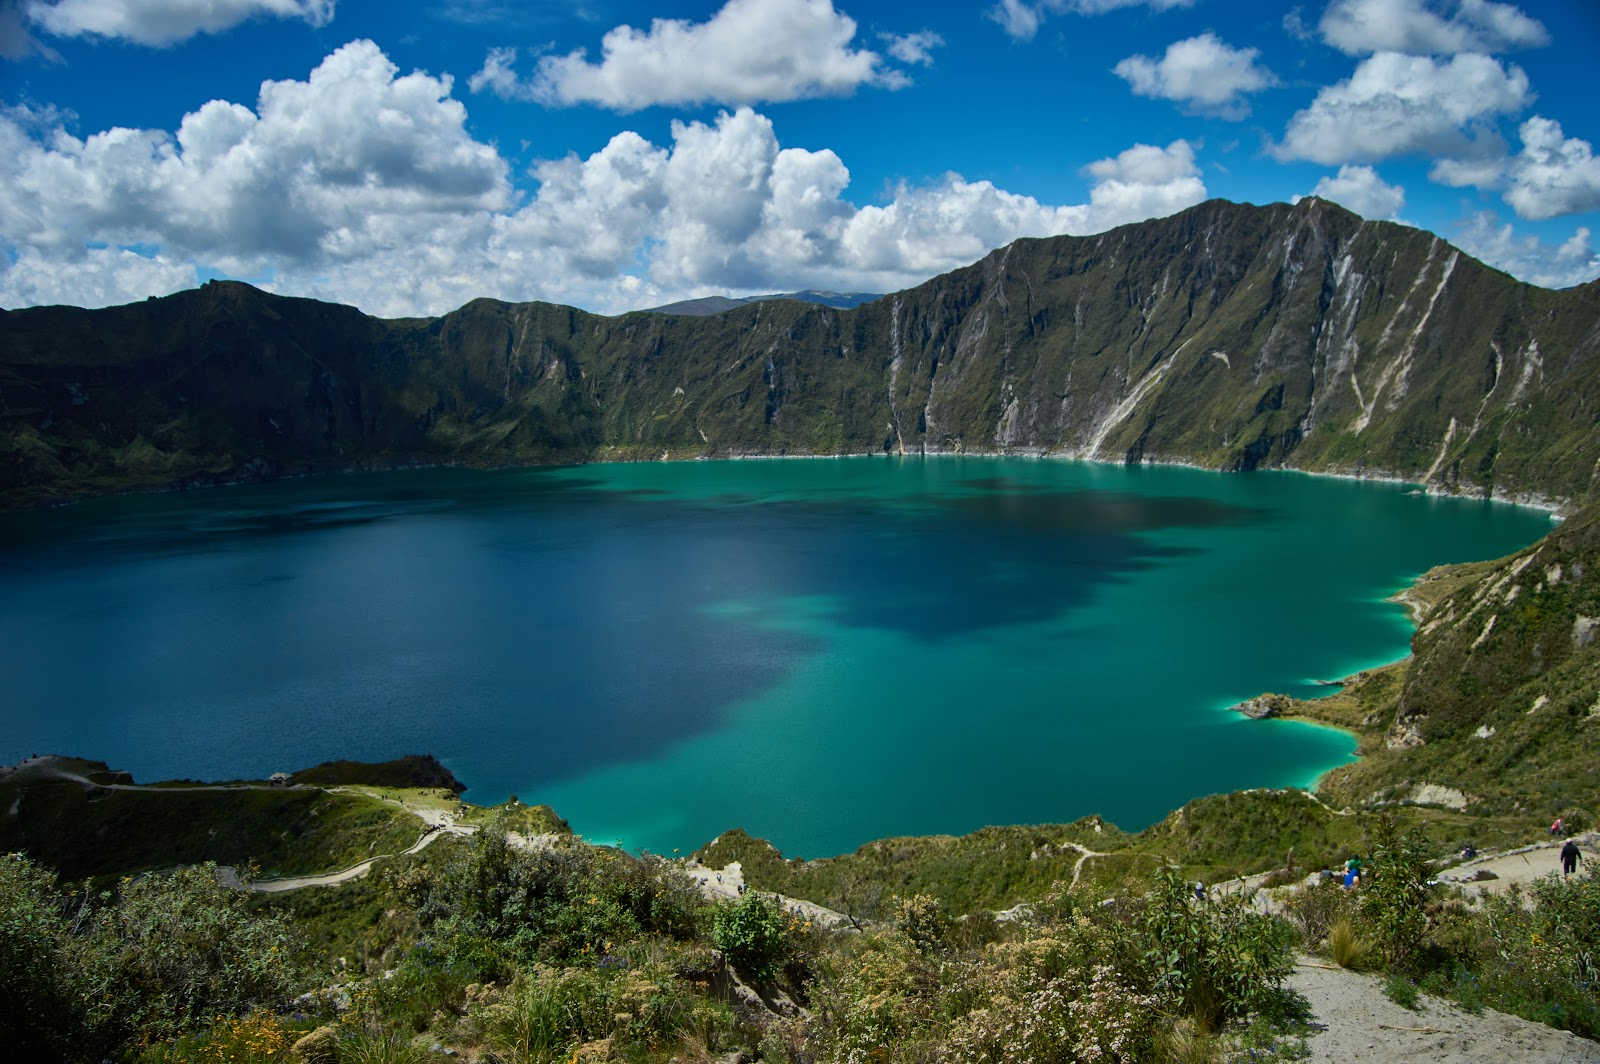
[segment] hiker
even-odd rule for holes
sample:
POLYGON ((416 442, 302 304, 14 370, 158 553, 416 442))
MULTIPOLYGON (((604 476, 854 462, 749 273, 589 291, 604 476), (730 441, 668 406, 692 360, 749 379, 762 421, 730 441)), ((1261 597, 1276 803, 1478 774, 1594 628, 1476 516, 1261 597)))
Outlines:
POLYGON ((1560 852, 1560 858, 1564 877, 1574 873, 1578 862, 1581 858, 1581 854, 1574 840, 1568 839, 1560 852))
POLYGON ((1207 889, 1203 882, 1197 881, 1194 887, 1194 896, 1197 901, 1203 902, 1207 900, 1207 889))
POLYGON ((1552 824, 1549 830, 1552 836, 1557 836, 1561 834, 1563 825, 1562 818, 1558 816, 1552 824))
POLYGON ((1477 854, 1476 850, 1470 843, 1463 847, 1460 856, 1463 861, 1472 860, 1477 854))
POLYGON ((1363 864, 1360 857, 1352 857, 1346 861, 1344 886, 1358 888, 1361 886, 1363 864))

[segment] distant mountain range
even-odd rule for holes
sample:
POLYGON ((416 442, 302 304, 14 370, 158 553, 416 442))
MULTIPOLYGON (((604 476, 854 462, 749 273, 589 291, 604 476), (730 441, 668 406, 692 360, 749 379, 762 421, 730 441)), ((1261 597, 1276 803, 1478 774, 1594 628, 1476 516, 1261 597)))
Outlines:
POLYGON ((1535 288, 1481 264, 1433 235, 1393 223, 1369 222, 1323 200, 1258 207, 1211 201, 1176 215, 1091 236, 1019 240, 970 266, 849 310, 792 299, 760 300, 709 316, 645 313, 606 317, 552 304, 477 300, 439 318, 382 320, 343 306, 271 295, 231 281, 111 309, 40 307, 0 313, 0 499, 12 505, 102 491, 266 477, 314 470, 424 463, 508 464, 674 456, 968 452, 1045 454, 1119 461, 1177 460, 1220 469, 1283 467, 1407 478, 1449 491, 1576 498, 1591 492, 1600 466, 1600 282, 1558 292, 1535 288))
POLYGON ((881 294, 863 293, 841 293, 813 290, 744 297, 710 296, 681 301, 653 308, 648 308, 648 312, 697 316, 717 314, 756 302, 776 300, 792 300, 843 309, 850 309, 882 298, 881 294))

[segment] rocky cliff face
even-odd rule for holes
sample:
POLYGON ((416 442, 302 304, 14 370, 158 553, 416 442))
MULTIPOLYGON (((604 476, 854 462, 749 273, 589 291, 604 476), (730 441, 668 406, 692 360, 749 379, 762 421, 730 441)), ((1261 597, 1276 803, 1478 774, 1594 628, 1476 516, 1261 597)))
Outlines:
POLYGON ((268 295, 232 282, 101 312, 47 307, 0 314, 0 490, 11 503, 78 492, 330 468, 414 462, 508 463, 683 455, 976 452, 1043 453, 1121 461, 1180 460, 1222 469, 1278 467, 1402 476, 1449 490, 1578 498, 1592 490, 1600 464, 1600 283, 1556 293, 1518 283, 1419 230, 1363 220, 1329 203, 1257 208, 1212 201, 1175 216, 1090 237, 1019 241, 971 266, 853 310, 774 300, 703 318, 637 314, 607 319, 560 306, 475 301, 439 319, 377 320, 343 307, 268 295))

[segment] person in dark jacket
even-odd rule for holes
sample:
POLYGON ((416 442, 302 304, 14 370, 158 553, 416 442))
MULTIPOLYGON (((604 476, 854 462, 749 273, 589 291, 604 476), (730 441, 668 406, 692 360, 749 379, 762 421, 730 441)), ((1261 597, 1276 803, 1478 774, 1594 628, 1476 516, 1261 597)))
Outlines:
POLYGON ((1576 870, 1576 866, 1581 857, 1580 852, 1574 840, 1568 839, 1560 851, 1560 858, 1564 876, 1570 875, 1576 870))

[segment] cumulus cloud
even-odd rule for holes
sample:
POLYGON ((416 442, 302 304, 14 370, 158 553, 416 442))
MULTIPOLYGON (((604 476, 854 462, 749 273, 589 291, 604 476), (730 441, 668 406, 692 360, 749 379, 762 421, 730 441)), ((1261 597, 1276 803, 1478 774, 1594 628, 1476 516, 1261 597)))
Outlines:
POLYGON ((987 12, 987 17, 996 22, 1012 37, 1021 40, 1031 40, 1046 17, 1053 14, 1073 13, 1083 15, 1097 15, 1125 8, 1146 7, 1154 11, 1191 7, 1195 0, 1033 0, 1001 0, 998 4, 987 12))
POLYGON ((1275 75, 1255 62, 1260 52, 1255 48, 1234 49, 1208 31, 1202 35, 1172 43, 1159 61, 1143 55, 1131 56, 1118 63, 1113 71, 1128 82, 1135 94, 1176 101, 1191 110, 1239 120, 1250 112, 1244 96, 1275 84, 1275 75))
POLYGON ((1494 116, 1519 111, 1532 100, 1527 74, 1514 65, 1506 67, 1488 56, 1467 53, 1445 60, 1382 51, 1362 61, 1349 79, 1320 90, 1310 106, 1291 117, 1283 141, 1272 150, 1279 159, 1304 159, 1328 165, 1377 160, 1413 152, 1452 157, 1468 157, 1499 144, 1483 124, 1494 116), (1472 141, 1464 130, 1476 129, 1481 143, 1472 141))
POLYGON ((468 85, 475 92, 488 90, 502 97, 560 105, 588 103, 626 112, 661 104, 681 105, 708 102, 736 104, 846 95, 863 85, 898 88, 910 83, 907 75, 888 66, 879 52, 849 47, 856 34, 856 22, 833 8, 832 0, 731 0, 704 24, 675 19, 655 19, 648 31, 619 25, 603 36, 601 60, 592 63, 584 50, 539 58, 531 79, 522 79, 515 71, 516 49, 494 49, 468 85))
POLYGON ((1341 166, 1336 176, 1322 178, 1312 191, 1312 195, 1335 202, 1366 218, 1378 220, 1397 220, 1405 201, 1404 188, 1384 182, 1371 166, 1341 166))
POLYGON ((1547 243, 1535 235, 1517 236, 1511 224, 1504 224, 1491 212, 1481 212, 1467 221, 1455 235, 1454 242, 1469 254, 1526 282, 1550 288, 1565 288, 1600 278, 1600 257, 1593 248, 1591 231, 1586 227, 1578 227, 1571 237, 1558 244, 1547 243))
POLYGON ((1558 122, 1536 115, 1523 123, 1519 130, 1523 148, 1518 154, 1462 159, 1442 159, 1435 162, 1429 176, 1433 181, 1456 187, 1471 186, 1483 189, 1504 189, 1503 198, 1522 219, 1536 220, 1600 209, 1600 160, 1595 157, 1590 142, 1565 136, 1558 122))
POLYGON ((1521 218, 1544 219, 1560 215, 1600 209, 1600 159, 1596 159, 1588 141, 1564 137, 1560 124, 1536 115, 1524 123, 1520 130, 1524 150, 1510 162, 1511 178, 1505 199, 1521 218))
POLYGON ((465 129, 465 109, 450 97, 450 81, 418 73, 403 76, 373 43, 359 40, 330 54, 305 81, 264 82, 255 109, 215 99, 184 118, 175 136, 162 131, 115 128, 79 140, 58 126, 41 137, 28 128, 34 117, 14 110, 0 116, 0 178, 9 192, 0 202, 0 233, 10 245, 70 259, 92 244, 160 246, 174 260, 200 259, 234 275, 255 275, 274 265, 313 267, 427 243, 465 214, 504 210, 513 200, 505 163, 491 146, 474 141, 465 129))
POLYGON ((1544 26, 1513 5, 1485 0, 1458 0, 1454 3, 1425 0, 1334 0, 1325 11, 1319 27, 1325 42, 1348 54, 1359 55, 1388 51, 1429 54, 1494 53, 1544 46, 1551 42, 1544 26))
POLYGON ((53 0, 32 0, 27 7, 29 18, 45 32, 61 37, 94 36, 156 46, 170 45, 201 33, 220 33, 252 17, 265 16, 302 19, 314 26, 326 25, 334 16, 335 0, 53 0))
POLYGON ((90 248, 69 257, 48 256, 28 248, 10 266, 0 266, 0 305, 11 306, 66 304, 93 307, 122 304, 154 295, 164 295, 194 286, 199 282, 193 263, 177 262, 163 256, 145 256, 124 248, 90 248))
POLYGON ((217 99, 186 115, 176 131, 113 129, 79 139, 64 130, 60 115, 16 109, 0 112, 0 220, 1 304, 119 302, 192 284, 197 273, 269 278, 274 290, 352 303, 376 314, 440 313, 477 296, 553 300, 611 312, 714 291, 785 290, 804 287, 890 291, 964 264, 1020 236, 1093 232, 1181 209, 1206 197, 1193 149, 1182 139, 1163 147, 1139 145, 1083 168, 1092 186, 1087 204, 1055 206, 952 173, 931 184, 899 187, 887 203, 859 206, 845 198, 850 172, 835 151, 782 146, 769 118, 743 107, 708 122, 674 122, 666 145, 623 131, 597 152, 538 162, 531 195, 512 188, 509 167, 492 146, 473 140, 448 79, 417 72, 403 76, 374 44, 360 40, 330 54, 304 81, 265 82, 254 108, 217 99))

